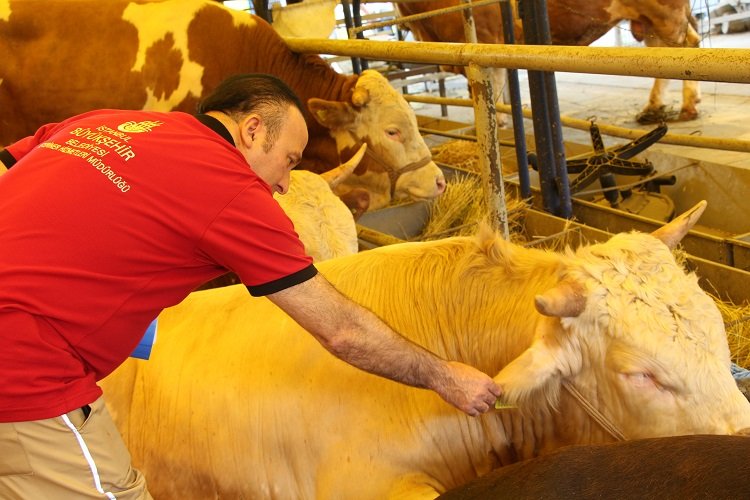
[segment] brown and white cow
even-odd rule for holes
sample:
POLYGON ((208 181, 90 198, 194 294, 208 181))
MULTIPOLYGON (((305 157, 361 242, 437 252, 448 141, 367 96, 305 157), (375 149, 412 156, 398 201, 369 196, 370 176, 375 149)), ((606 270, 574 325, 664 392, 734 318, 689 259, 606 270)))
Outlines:
MULTIPOLYGON (((552 43, 559 45, 589 45, 623 20, 630 20, 634 37, 651 47, 665 46, 672 47, 698 47, 700 42, 688 0, 547 0, 547 5, 552 43)), ((439 42, 464 42, 463 16, 459 11, 408 23, 417 40, 439 42)), ((499 4, 473 9, 478 43, 503 43, 503 36, 499 4)), ((666 119, 665 94, 669 80, 657 79, 651 91, 648 103, 637 118, 643 123, 655 123, 666 119)), ((683 84, 683 97, 679 120, 692 120, 698 116, 696 105, 700 100, 699 82, 686 80, 683 84)), ((411 15, 459 4, 458 0, 431 0, 419 2, 396 2, 398 10, 402 15, 411 15)), ((493 85, 499 86, 504 84, 504 70, 493 71, 493 85)), ((520 43, 524 42, 520 20, 515 20, 515 39, 520 43)), ((452 68, 451 71, 462 72, 463 68, 452 68)))
POLYGON ((235 73, 254 72, 274 74, 287 82, 311 109, 305 114, 310 136, 302 167, 320 173, 348 159, 362 143, 368 143, 368 154, 352 177, 337 189, 339 194, 345 194, 347 184, 356 182, 371 193, 370 210, 386 205, 393 198, 435 198, 445 190, 445 180, 418 131, 415 114, 400 94, 389 86, 385 78, 372 70, 355 77, 338 74, 318 56, 293 54, 277 33, 262 19, 208 0, 128 1, 124 0, 0 0, 0 144, 7 144, 35 131, 38 126, 92 109, 113 108, 194 111, 197 101, 226 77, 235 73))
POLYGON ((721 315, 712 299, 699 288, 696 277, 679 267, 670 251, 698 218, 706 203, 652 234, 629 233, 563 253, 521 248, 485 230, 478 235, 384 247, 321 263, 318 268, 342 292, 378 314, 395 329, 446 359, 461 360, 496 376, 511 407, 472 419, 445 403, 434 393, 397 384, 358 370, 332 356, 269 300, 251 298, 241 285, 199 292, 160 315, 158 339, 149 362, 130 360, 102 383, 109 407, 131 451, 135 465, 144 470, 156 498, 429 499, 497 468, 569 445, 615 441, 562 385, 573 388, 627 439, 698 433, 730 435, 750 426, 750 404, 739 391, 730 372, 730 357, 721 315))

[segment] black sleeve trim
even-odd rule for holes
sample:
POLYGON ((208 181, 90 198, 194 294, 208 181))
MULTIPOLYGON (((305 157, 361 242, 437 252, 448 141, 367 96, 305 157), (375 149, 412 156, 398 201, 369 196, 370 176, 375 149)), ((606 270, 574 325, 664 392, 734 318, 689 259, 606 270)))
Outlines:
POLYGON ((275 293, 277 292, 304 282, 314 277, 318 272, 314 265, 310 264, 309 266, 295 273, 267 283, 255 286, 246 286, 251 295, 256 296, 263 296, 275 293))
POLYGON ((10 153, 7 149, 3 149, 0 153, 0 162, 2 162, 7 169, 11 168, 16 162, 16 160, 10 153))

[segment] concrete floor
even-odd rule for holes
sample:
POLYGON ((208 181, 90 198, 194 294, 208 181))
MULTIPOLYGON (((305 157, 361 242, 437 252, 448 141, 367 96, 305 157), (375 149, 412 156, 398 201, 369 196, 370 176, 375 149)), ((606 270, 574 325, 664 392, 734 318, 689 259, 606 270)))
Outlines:
MULTIPOLYGON (((560 111, 562 115, 585 120, 595 117, 598 123, 634 129, 651 130, 653 125, 639 125, 635 120, 635 115, 646 105, 653 80, 648 78, 566 73, 556 73, 556 79, 560 111)), ((702 136, 750 140, 750 120, 746 114, 750 100, 750 85, 709 82, 701 83, 702 101, 699 105, 700 117, 695 121, 669 123, 669 132, 677 134, 697 134, 702 136)), ((649 149, 680 156, 750 169, 750 153, 722 151, 658 144, 649 149)), ((750 47, 750 32, 729 35, 716 35, 705 38, 702 46, 714 48, 732 47, 739 48, 750 47)), ((468 97, 465 79, 460 75, 446 80, 448 97, 468 97)), ((447 119, 473 124, 473 109, 450 106, 447 119)), ((588 132, 565 127, 563 131, 564 140, 580 144, 591 145, 588 132)), ((670 84, 668 92, 668 103, 679 111, 681 100, 681 82, 675 81, 670 84)), ((419 115, 440 117, 440 108, 434 105, 411 103, 419 115)), ((519 71, 523 105, 530 106, 526 71, 519 71)), ((624 139, 604 136, 606 147, 628 142, 624 139)), ((612 45, 612 38, 606 37, 596 42, 597 45, 612 45)), ((534 130, 527 119, 525 126, 528 133, 534 130)), ((420 86, 414 86, 411 93, 420 92, 420 86)), ((437 95, 435 86, 431 89, 433 95, 437 95)), ((750 65, 750 51, 747 59, 750 65)))

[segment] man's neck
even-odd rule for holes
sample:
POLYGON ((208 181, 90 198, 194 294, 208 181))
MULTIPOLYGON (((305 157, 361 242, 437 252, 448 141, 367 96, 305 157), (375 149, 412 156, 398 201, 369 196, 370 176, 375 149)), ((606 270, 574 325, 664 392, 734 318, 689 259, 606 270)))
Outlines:
POLYGON ((239 144, 239 134, 240 132, 238 124, 230 117, 226 113, 219 111, 211 111, 204 113, 218 120, 228 131, 232 137, 235 144, 239 144))

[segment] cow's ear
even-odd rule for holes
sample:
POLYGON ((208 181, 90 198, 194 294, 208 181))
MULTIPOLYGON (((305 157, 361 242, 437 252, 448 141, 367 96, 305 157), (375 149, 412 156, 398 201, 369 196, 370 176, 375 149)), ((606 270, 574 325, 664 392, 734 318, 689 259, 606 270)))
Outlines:
POLYGON ((531 401, 547 401, 553 406, 559 397, 559 379, 578 371, 580 363, 580 357, 570 350, 569 343, 565 341, 567 337, 563 331, 558 317, 541 316, 538 321, 533 342, 523 353, 503 368, 494 378, 503 390, 502 402, 517 405, 522 408, 528 407, 531 401))
POLYGON ((323 126, 329 129, 336 129, 343 128, 353 123, 355 119, 356 113, 347 103, 336 101, 328 101, 317 98, 312 98, 308 100, 308 108, 315 119, 323 126))

